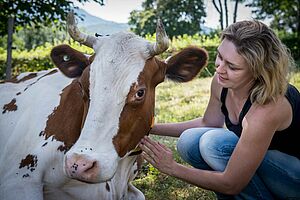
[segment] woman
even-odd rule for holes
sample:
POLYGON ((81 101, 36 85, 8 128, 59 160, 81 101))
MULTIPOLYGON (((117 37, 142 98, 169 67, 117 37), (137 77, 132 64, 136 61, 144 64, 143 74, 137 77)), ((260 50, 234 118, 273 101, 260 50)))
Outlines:
POLYGON ((145 159, 162 172, 203 188, 215 191, 220 199, 228 198, 243 199, 300 199, 300 95, 296 88, 289 84, 287 79, 289 68, 294 65, 291 57, 288 51, 272 30, 259 21, 242 21, 233 24, 223 31, 217 57, 215 62, 216 71, 211 84, 211 96, 206 110, 203 117, 186 122, 165 124, 156 124, 151 131, 152 134, 168 136, 180 137, 177 146, 180 156, 195 168, 187 167, 175 162, 172 156, 172 152, 165 146, 146 137, 141 142, 141 146, 145 159), (224 122, 227 128, 223 128, 224 122))

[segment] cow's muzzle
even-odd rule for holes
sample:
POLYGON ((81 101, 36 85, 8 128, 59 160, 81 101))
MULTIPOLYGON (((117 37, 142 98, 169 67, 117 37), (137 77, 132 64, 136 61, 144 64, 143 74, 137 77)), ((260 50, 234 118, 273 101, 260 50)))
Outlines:
POLYGON ((87 155, 74 153, 70 155, 65 157, 65 163, 64 170, 66 174, 69 178, 76 179, 85 182, 91 183, 95 183, 99 182, 99 171, 100 171, 98 162, 87 155))

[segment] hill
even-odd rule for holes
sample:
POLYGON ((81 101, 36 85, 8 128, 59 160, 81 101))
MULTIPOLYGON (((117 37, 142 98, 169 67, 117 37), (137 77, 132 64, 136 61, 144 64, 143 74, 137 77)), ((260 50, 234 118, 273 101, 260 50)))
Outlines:
POLYGON ((94 16, 90 14, 84 10, 80 9, 79 9, 75 11, 78 15, 79 17, 83 19, 83 20, 78 19, 78 27, 82 28, 84 30, 88 33, 93 34, 97 33, 103 35, 111 34, 122 31, 129 30, 129 25, 125 23, 119 23, 102 19, 98 17, 94 16))

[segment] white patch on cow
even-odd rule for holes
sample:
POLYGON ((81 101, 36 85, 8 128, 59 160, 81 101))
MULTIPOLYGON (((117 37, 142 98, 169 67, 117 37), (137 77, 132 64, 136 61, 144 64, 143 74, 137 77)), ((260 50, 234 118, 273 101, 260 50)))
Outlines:
POLYGON ((74 153, 80 154, 86 148, 94 149, 86 155, 97 160, 99 165, 99 181, 106 181, 113 177, 116 171, 120 159, 112 142, 113 137, 116 135, 119 128, 119 119, 127 96, 133 83, 137 82, 138 77, 144 67, 148 54, 147 46, 149 45, 149 42, 131 33, 118 33, 107 37, 98 39, 98 43, 94 45, 96 56, 91 66, 90 73, 90 108, 81 134, 77 142, 66 155, 68 158, 74 153))
MULTIPOLYGON (((56 154, 62 154, 55 149, 62 143, 54 140, 51 144, 51 138, 48 139, 48 145, 42 148, 41 146, 46 142, 44 137, 39 135, 45 128, 48 117, 58 105, 60 100, 60 94, 63 88, 71 82, 72 80, 58 72, 51 75, 44 76, 52 70, 39 72, 37 77, 28 80, 17 84, 11 83, 0 84, 1 95, 0 102, 1 107, 9 102, 14 98, 16 99, 17 110, 4 113, 0 112, 0 131, 1 135, 0 144, 0 165, 1 163, 0 172, 1 181, 20 181, 23 177, 24 173, 28 173, 31 178, 41 179, 40 170, 30 172, 26 167, 22 168, 19 168, 21 160, 25 158, 28 154, 37 155, 37 167, 40 168, 48 164, 41 161, 44 160, 53 161, 51 158, 56 154), (53 150, 53 154, 45 154, 44 149, 48 149, 52 146, 53 150), (20 93, 19 96, 15 94, 20 93)), ((22 74, 18 78, 26 76, 22 74)), ((59 163, 62 167, 62 163, 59 163)))

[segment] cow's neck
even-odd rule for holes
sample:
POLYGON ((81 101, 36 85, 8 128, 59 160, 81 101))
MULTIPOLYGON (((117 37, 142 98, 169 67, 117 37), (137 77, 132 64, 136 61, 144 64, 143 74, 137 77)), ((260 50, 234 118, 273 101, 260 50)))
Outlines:
POLYGON ((60 96, 61 96, 59 105, 54 109, 53 113, 48 116, 46 127, 44 131, 45 139, 47 139, 52 136, 56 140, 64 143, 58 147, 58 150, 65 152, 70 149, 75 142, 76 142, 79 137, 88 107, 87 103, 88 98, 85 94, 81 84, 78 80, 74 80, 71 84, 64 88, 60 96))

